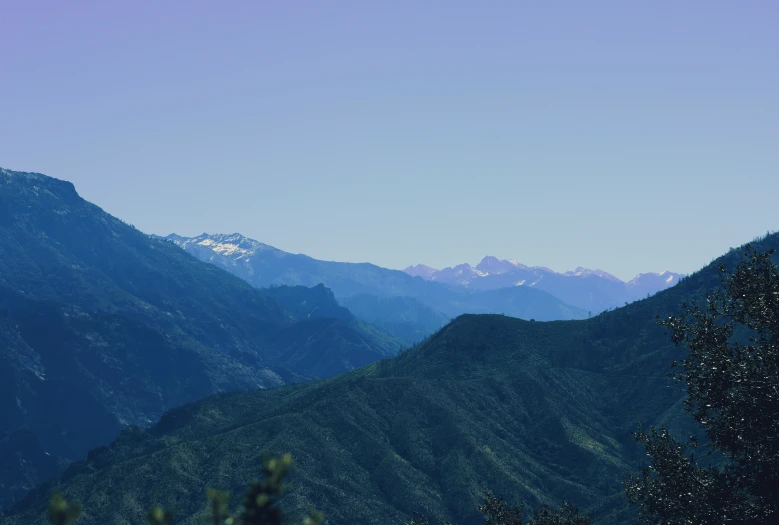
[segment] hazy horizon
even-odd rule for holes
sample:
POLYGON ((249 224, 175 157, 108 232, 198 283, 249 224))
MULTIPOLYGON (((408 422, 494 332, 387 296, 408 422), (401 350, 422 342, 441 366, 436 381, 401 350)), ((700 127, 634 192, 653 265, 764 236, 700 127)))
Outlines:
MULTIPOLYGON (((474 268, 486 257, 496 255, 492 254, 485 254, 477 259, 472 258, 444 266, 438 267, 434 267, 423 262, 414 262, 398 268, 387 268, 401 271, 413 266, 422 265, 438 270, 454 267, 463 264, 468 264, 474 268)), ((177 232, 170 232, 166 234, 162 234, 154 232, 144 232, 151 233, 164 237, 172 235, 177 235, 186 238, 196 238, 202 235, 233 235, 238 234, 264 244, 268 244, 259 239, 255 239, 238 231, 230 232, 202 232, 192 235, 182 235, 177 232)), ((639 272, 626 278, 621 277, 611 272, 605 268, 586 268, 592 270, 605 271, 625 281, 632 279, 642 273, 664 273, 668 272, 679 273, 684 273, 669 269, 653 270, 645 272, 639 272)), ((552 268, 544 264, 535 264, 526 266, 545 267, 559 273, 563 273, 576 270, 580 265, 568 268, 552 268)), ((323 259, 328 261, 337 262, 366 263, 376 264, 371 261, 365 260, 343 261, 336 259, 323 259)), ((293 250, 284 250, 274 245, 273 247, 289 253, 306 255, 311 256, 310 254, 293 250)), ((524 264, 524 262, 511 257, 497 257, 498 259, 507 260, 512 260, 524 264)), ((705 266, 709 262, 701 264, 700 268, 696 268, 695 271, 705 266)))
POLYGON ((125 5, 42 2, 6 6, 0 25, 0 66, 5 81, 0 84, 0 165, 13 170, 38 172, 73 182, 82 196, 147 233, 187 235, 235 231, 283 250, 328 260, 372 263, 397 270, 420 263, 439 268, 495 256, 565 272, 579 266, 606 271, 626 280, 645 272, 693 272, 728 250, 779 226, 775 197, 779 192, 779 70, 771 66, 779 52, 773 21, 779 13, 775 4, 640 5, 617 2, 476 5, 458 1, 439 4, 266 3, 219 6, 194 1, 185 9, 143 1, 125 5))

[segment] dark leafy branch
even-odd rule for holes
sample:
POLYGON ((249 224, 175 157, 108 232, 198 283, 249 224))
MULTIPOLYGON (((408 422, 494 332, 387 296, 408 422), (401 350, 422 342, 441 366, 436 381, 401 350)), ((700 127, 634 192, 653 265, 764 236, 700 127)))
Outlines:
POLYGON ((679 443, 663 428, 638 433, 637 438, 646 448, 650 463, 638 476, 633 476, 625 483, 629 501, 639 506, 643 522, 671 524, 704 523, 733 523, 766 524, 777 523, 779 495, 779 272, 771 260, 773 251, 760 254, 747 245, 744 259, 729 276, 725 267, 719 268, 725 277, 722 288, 706 297, 705 302, 685 305, 683 314, 660 321, 669 330, 673 341, 687 349, 688 355, 676 367, 675 377, 687 386, 686 408, 703 429, 709 441, 705 446, 707 452, 721 455, 723 459, 717 466, 700 466, 692 451, 698 447, 694 438, 686 444, 679 443))

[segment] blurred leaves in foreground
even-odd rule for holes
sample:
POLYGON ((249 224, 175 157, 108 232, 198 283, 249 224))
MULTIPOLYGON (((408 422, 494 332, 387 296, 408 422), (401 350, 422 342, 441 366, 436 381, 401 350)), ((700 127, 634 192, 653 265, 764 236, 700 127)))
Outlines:
MULTIPOLYGON (((263 458, 263 480, 250 484, 244 496, 240 512, 235 515, 230 512, 230 493, 210 488, 207 490, 208 508, 208 522, 212 525, 293 525, 299 523, 288 519, 279 505, 279 501, 286 491, 287 487, 285 480, 292 468, 293 462, 290 453, 279 457, 263 458)), ((485 516, 485 525, 525 525, 522 516, 525 507, 508 507, 504 498, 495 496, 487 490, 484 495, 483 504, 477 508, 485 516)), ((558 510, 545 505, 536 511, 526 525, 589 525, 589 519, 578 515, 578 510, 564 502, 558 510)), ((69 503, 58 494, 50 500, 48 516, 53 525, 70 525, 80 517, 81 505, 69 503)), ((173 525, 173 512, 159 508, 153 508, 148 514, 148 525, 173 525)), ((300 521, 299 525, 320 525, 324 519, 322 514, 310 506, 308 515, 300 521)), ((415 517, 407 525, 429 525, 429 520, 424 517, 415 517)), ((455 525, 447 522, 439 525, 455 525)))
MULTIPOLYGON (((229 507, 230 493, 209 488, 206 495, 209 503, 208 518, 210 525, 293 525, 297 522, 288 519, 278 504, 287 487, 285 479, 291 470, 293 462, 290 453, 276 458, 264 458, 262 467, 263 479, 249 485, 243 499, 243 504, 238 514, 232 514, 229 507)), ((69 525, 77 520, 81 512, 81 505, 69 503, 58 494, 51 499, 49 506, 49 519, 53 525, 69 525)), ((148 525, 173 525, 173 515, 171 511, 155 507, 148 514, 148 525)), ((308 514, 299 525, 319 525, 324 517, 312 507, 308 514)))

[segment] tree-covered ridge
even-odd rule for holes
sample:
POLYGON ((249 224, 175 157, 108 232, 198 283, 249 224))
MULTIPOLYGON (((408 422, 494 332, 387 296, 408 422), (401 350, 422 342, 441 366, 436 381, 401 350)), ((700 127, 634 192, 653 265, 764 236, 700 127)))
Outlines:
MULTIPOLYGON (((109 503, 123 493, 147 507, 156 504, 177 510, 183 523, 194 523, 204 485, 236 489, 250 480, 261 453, 291 452, 300 466, 289 500, 292 508, 310 502, 325 513, 330 523, 375 523, 408 519, 416 512, 423 512, 433 519, 469 519, 485 489, 490 488, 532 508, 567 499, 604 524, 626 512, 621 484, 622 474, 631 468, 633 446, 630 434, 637 417, 648 425, 671 413, 681 394, 670 390, 664 373, 641 378, 555 366, 543 354, 543 323, 533 323, 500 316, 465 316, 455 321, 426 344, 404 355, 403 369, 375 364, 333 379, 286 388, 217 397, 167 413, 150 431, 125 432, 113 446, 92 453, 90 459, 71 468, 60 488, 69 499, 82 502, 101 523, 112 523, 113 511, 141 520, 134 504, 113 510, 109 503), (413 367, 410 358, 420 351, 429 357, 413 367), (494 361, 483 351, 500 348, 494 361), (656 391, 650 407, 642 401, 656 391)), ((46 496, 46 490, 28 497, 31 513, 46 496)))
MULTIPOLYGON (((78 196, 72 184, 42 175, 1 170, 0 175, 0 433, 32 432, 45 453, 74 459, 81 457, 91 448, 107 443, 127 424, 145 426, 157 420, 165 410, 219 392, 264 388, 293 382, 330 376, 394 354, 402 343, 359 320, 340 307, 327 289, 292 288, 262 291, 213 266, 200 262, 171 244, 152 239, 78 196)), ((0 506, 42 478, 49 466, 19 448, 10 452, 27 466, 0 471, 0 485, 15 488, 0 497, 0 506)))
MULTIPOLYGON (((71 468, 62 487, 67 496, 91 506, 96 517, 111 522, 104 503, 120 492, 134 494, 137 501, 152 504, 153 500, 192 516, 202 501, 185 495, 199 493, 204 485, 238 487, 250 480, 260 453, 291 452, 299 460, 299 476, 290 497, 293 502, 312 501, 334 523, 353 521, 379 523, 378 516, 404 520, 421 511, 435 519, 468 518, 485 488, 509 495, 532 508, 566 499, 592 517, 595 523, 624 522, 629 514, 620 483, 624 472, 638 468, 641 455, 631 440, 636 421, 648 425, 664 423, 676 429, 690 425, 683 416, 681 390, 667 377, 668 363, 680 355, 655 322, 655 316, 677 312, 680 304, 715 287, 719 277, 712 267, 687 278, 679 286, 644 301, 579 322, 528 322, 501 316, 462 316, 418 347, 401 355, 332 379, 288 388, 216 397, 169 412, 150 431, 125 432, 114 445, 94 452, 88 460, 71 468), (159 473, 151 486, 147 471, 159 473)), ((30 495, 26 504, 33 510, 46 491, 30 495)), ((763 243, 777 243, 774 235, 763 243)))
MULTIPOLYGON (((776 479, 778 451, 774 445, 779 414, 774 406, 779 398, 774 390, 779 382, 779 371, 775 341, 779 273, 767 254, 761 255, 747 250, 747 260, 736 267, 733 276, 728 278, 724 291, 717 291, 707 296, 705 310, 694 303, 679 315, 665 316, 662 324, 671 329, 673 342, 682 343, 689 353, 683 356, 683 367, 677 378, 686 384, 689 397, 686 404, 696 420, 704 426, 711 441, 710 447, 723 453, 727 461, 724 467, 716 460, 713 465, 701 467, 685 454, 685 448, 675 441, 665 429, 638 434, 638 438, 646 445, 652 465, 626 483, 629 500, 641 506, 641 519, 649 523, 773 523, 776 513, 777 484, 776 479)), ((476 370, 493 369, 493 379, 516 377, 519 370, 543 369, 544 354, 525 347, 516 369, 491 367, 491 348, 478 344, 486 338, 493 341, 493 348, 501 348, 506 345, 495 344, 510 327, 527 336, 516 323, 504 318, 494 317, 481 333, 471 332, 471 340, 462 346, 473 350, 462 354, 463 359, 451 360, 458 352, 448 352, 465 333, 450 333, 451 326, 435 336, 439 346, 431 346, 431 341, 394 360, 351 373, 351 377, 334 379, 320 383, 318 393, 322 394, 328 383, 354 386, 372 377, 389 379, 421 372, 417 379, 433 377, 440 386, 457 380, 463 369, 476 370), (440 376, 447 368, 455 370, 455 377, 440 376), (427 361, 431 366, 420 368, 427 361)), ((242 412, 257 411, 258 405, 243 397, 244 406, 235 402, 239 396, 232 395, 203 402, 168 414, 153 431, 154 435, 127 434, 124 441, 93 455, 90 461, 71 470, 67 477, 82 482, 93 474, 97 477, 112 465, 119 465, 163 453, 166 446, 158 437, 163 437, 176 448, 200 441, 197 434, 213 434, 213 428, 221 427, 225 432, 217 432, 221 438, 235 436, 231 431, 261 426, 244 415, 248 424, 226 427, 218 408, 233 407, 229 412, 239 420, 242 412), (202 418, 204 414, 216 417, 209 422, 202 418), (213 400, 210 410, 202 408, 213 400)), ((323 504, 329 505, 335 516, 333 523, 355 520, 366 522, 363 516, 343 507, 347 496, 367 498, 363 504, 377 512, 369 522, 403 519, 391 513, 410 499, 429 513, 431 508, 420 496, 419 491, 429 488, 424 477, 413 479, 400 498, 381 508, 381 502, 389 493, 392 470, 382 470, 378 479, 360 480, 363 488, 366 482, 385 481, 380 488, 381 499, 369 493, 353 494, 355 485, 337 495, 337 503, 325 497, 323 504)), ((584 525, 590 521, 574 507, 565 502, 558 510, 544 504, 529 517, 522 507, 509 507, 504 500, 488 492, 478 509, 488 525, 519 525, 526 522, 537 525, 584 525)), ((408 429, 418 437, 409 447, 392 453, 402 463, 422 464, 427 454, 436 457, 419 425, 410 425, 408 429)), ((347 463, 351 449, 330 464, 329 478, 322 478, 318 489, 333 488, 338 482, 351 480, 355 472, 347 463)), ((480 471, 472 464, 457 476, 447 478, 448 488, 458 497, 454 500, 461 503, 468 491, 458 490, 457 481, 467 487, 474 476, 489 476, 491 472, 480 471)), ((589 507, 596 522, 626 522, 632 519, 630 511, 604 513, 602 505, 589 507)), ((451 425, 431 437, 447 448, 459 446, 451 434, 465 430, 451 425)), ((276 390, 278 395, 286 394, 296 398, 298 410, 302 407, 302 387, 276 390)), ((544 486, 542 479, 528 477, 526 472, 506 468, 519 479, 534 482, 536 491, 544 486)), ((302 482, 306 490, 298 493, 298 504, 306 496, 316 498, 317 490, 311 491, 311 478, 307 475, 302 482)), ((410 519, 412 525, 427 525, 433 521, 424 516, 410 519)), ((478 427, 495 422, 475 417, 469 423, 478 427)), ((428 418, 439 413, 422 405, 420 412, 428 418)), ((316 468, 320 450, 316 450, 316 457, 310 457, 309 468, 316 468)), ((468 467, 468 457, 460 454, 458 467, 468 467)), ((45 496, 46 490, 30 496, 28 504, 45 496)), ((479 388, 466 392, 460 402, 475 396, 479 388)), ((475 519, 474 514, 465 512, 460 519, 470 522, 475 519)), ((465 372, 464 379, 478 380, 481 376, 465 372)), ((451 514, 438 517, 440 523, 450 523, 451 514)), ((188 511, 185 521, 190 522, 199 512, 188 511)), ((723 259, 720 269, 724 272, 732 257, 723 259)), ((490 483, 501 483, 493 470, 490 483)), ((501 360, 512 361, 506 353, 497 355, 501 360)), ((257 441, 237 440, 244 447, 257 441)), ((348 443, 355 443, 355 433, 350 433, 348 443)), ((164 460, 154 464, 161 468, 168 466, 164 460)), ((500 471, 500 465, 491 462, 489 467, 500 471)), ((169 484, 159 483, 155 487, 169 489, 169 484)), ((566 479, 576 478, 576 474, 568 471, 566 479)), ((512 435, 509 427, 500 438, 512 435)), ((482 398, 479 411, 484 412, 485 402, 482 398)), ((600 470, 600 480, 610 473, 600 470)), ((284 424, 277 413, 274 422, 284 424)), ((102 493, 97 503, 107 500, 102 493)), ((639 412, 633 412, 627 418, 639 416, 639 412)), ((499 420, 507 427, 508 418, 499 420)), ((128 491, 133 486, 125 484, 123 488, 128 491)), ((526 323, 534 328, 541 323, 526 323)), ((692 440, 692 447, 697 449, 697 441, 692 440)), ((444 418, 443 423, 451 423, 452 419, 444 418)), ((598 441, 590 440, 589 449, 598 441)), ((395 473, 395 482, 403 480, 395 473)), ((506 415, 517 419, 515 412, 506 415)), ((78 482, 65 487, 71 490, 78 482)), ((703 272, 694 278, 706 277, 703 272)), ((320 409, 327 406, 326 402, 319 405, 320 409)), ((419 401, 431 401, 418 396, 419 401)), ((211 509, 222 507, 220 502, 211 509)), ((510 403, 514 409, 520 404, 510 403)), ((545 459, 554 461, 554 456, 545 459)))

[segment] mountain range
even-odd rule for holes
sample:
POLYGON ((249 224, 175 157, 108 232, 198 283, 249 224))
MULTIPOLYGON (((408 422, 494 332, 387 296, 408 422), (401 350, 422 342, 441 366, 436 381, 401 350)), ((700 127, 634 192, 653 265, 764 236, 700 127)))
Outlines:
POLYGON ((397 353, 402 342, 354 317, 325 287, 277 287, 260 291, 227 272, 193 258, 173 244, 153 239, 81 198, 71 183, 38 174, 0 170, 0 448, 5 466, 0 471, 0 503, 7 503, 61 467, 63 461, 81 458, 89 449, 108 443, 125 425, 149 426, 168 409, 220 392, 265 388, 331 376, 397 353))
MULTIPOLYGON (((297 461, 296 475, 284 504, 293 511, 302 511, 309 502, 325 512, 329 523, 401 523, 417 512, 436 518, 476 524, 474 508, 485 488, 505 495, 513 503, 535 506, 567 499, 599 524, 632 523, 636 517, 626 503, 621 483, 627 472, 636 471, 646 459, 630 437, 636 425, 665 425, 679 436, 693 433, 692 419, 684 414, 683 392, 668 375, 670 364, 681 353, 655 319, 677 313, 683 303, 702 298, 720 283, 719 264, 731 267, 740 260, 743 250, 734 250, 703 269, 653 297, 581 321, 533 322, 497 315, 462 315, 412 350, 328 379, 271 389, 212 397, 168 412, 150 429, 127 428, 110 446, 97 449, 55 481, 30 493, 0 525, 25 524, 41 520, 49 495, 56 490, 85 506, 84 524, 141 523, 146 508, 158 504, 174 510, 181 524, 199 523, 205 510, 204 489, 210 486, 237 492, 256 476, 261 454, 291 452, 297 461)), ((779 247, 779 235, 771 235, 754 244, 758 251, 779 247)))
POLYGON ((185 237, 174 234, 159 238, 171 241, 201 260, 216 265, 233 273, 259 288, 282 284, 311 286, 321 283, 333 290, 338 300, 360 318, 384 329, 408 344, 417 342, 452 318, 465 313, 501 313, 509 316, 540 321, 578 319, 648 296, 678 283, 682 275, 670 272, 642 274, 626 283, 604 271, 579 269, 561 274, 544 267, 528 267, 516 262, 486 256, 475 269, 467 264, 438 271, 420 264, 400 272, 365 263, 346 263, 317 260, 305 255, 288 253, 240 234, 205 234, 195 237, 185 237))
MULTIPOLYGON (((0 170, 0 505, 17 504, 0 525, 41 522, 48 497, 56 490, 85 505, 84 523, 142 523, 146 508, 159 503, 176 511, 181 523, 200 523, 207 485, 237 491, 255 476, 262 453, 293 452, 299 471, 286 505, 301 511, 309 502, 324 510, 330 523, 405 521, 415 512, 469 524, 480 493, 488 488, 532 507, 566 498, 601 523, 627 523, 633 518, 622 497, 621 475, 640 466, 642 457, 629 436, 635 424, 665 424, 683 433, 692 431, 683 415, 682 392, 667 377, 668 363, 679 354, 654 321, 711 290, 717 283, 716 263, 733 264, 738 250, 652 297, 592 317, 550 292, 565 288, 572 301, 585 292, 600 301, 617 295, 603 282, 638 290, 604 272, 583 270, 562 274, 487 257, 469 282, 441 282, 437 270, 417 268, 424 276, 362 264, 329 262, 290 254, 236 234, 161 238, 144 234, 81 198, 71 184, 41 174, 0 170), (497 286, 498 278, 514 278, 522 271, 542 276, 528 285, 497 286)), ((765 237, 757 248, 777 247, 779 236, 765 237)), ((663 274, 643 278, 646 287, 659 286, 663 274)))
POLYGON ((546 291, 570 305, 596 313, 634 301, 675 285, 685 275, 667 271, 660 273, 643 273, 626 282, 602 270, 591 270, 579 266, 576 270, 559 273, 545 267, 536 266, 530 267, 513 260, 502 260, 492 256, 486 256, 474 267, 467 263, 438 270, 422 264, 407 267, 404 272, 430 281, 439 282, 475 290, 489 290, 517 286, 527 286, 546 291))
POLYGON ((383 268, 369 263, 350 263, 323 261, 301 254, 291 254, 234 232, 234 234, 205 234, 195 237, 184 237, 174 234, 157 238, 171 241, 202 261, 210 263, 228 271, 259 288, 281 285, 295 285, 312 286, 323 284, 333 291, 337 299, 365 321, 376 323, 408 344, 413 344, 442 326, 449 320, 464 313, 502 313, 510 316, 541 321, 585 318, 588 314, 586 310, 571 306, 546 291, 530 287, 511 287, 500 291, 494 290, 477 291, 419 278, 400 271, 383 268), (372 307, 368 312, 361 306, 371 303, 372 307))

